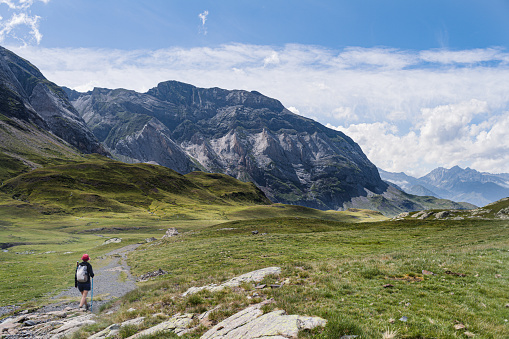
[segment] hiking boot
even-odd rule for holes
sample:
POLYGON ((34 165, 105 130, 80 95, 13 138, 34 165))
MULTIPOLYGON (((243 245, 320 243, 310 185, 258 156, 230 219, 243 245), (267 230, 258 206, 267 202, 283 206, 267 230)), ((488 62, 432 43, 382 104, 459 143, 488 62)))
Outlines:
POLYGON ((87 303, 85 306, 85 311, 88 311, 89 310, 89 306, 87 303))

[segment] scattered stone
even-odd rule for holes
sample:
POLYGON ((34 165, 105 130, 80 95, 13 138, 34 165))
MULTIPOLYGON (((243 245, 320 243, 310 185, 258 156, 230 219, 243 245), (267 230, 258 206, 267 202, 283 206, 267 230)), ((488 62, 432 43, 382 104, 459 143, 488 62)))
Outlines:
POLYGON ((468 337, 473 337, 476 335, 474 333, 466 331, 465 333, 464 331, 464 335, 468 337))
POLYGON ((457 330, 463 329, 467 327, 463 324, 461 323, 457 323, 459 324, 454 325, 454 329, 457 330))
POLYGON ((259 233, 256 229, 255 231, 252 231, 252 235, 257 235, 259 233))
POLYGON ((203 290, 208 290, 212 292, 220 291, 227 287, 238 287, 241 283, 246 282, 258 282, 264 279, 268 275, 273 274, 277 275, 281 273, 281 267, 269 267, 244 274, 240 276, 233 278, 226 282, 220 285, 212 284, 200 287, 191 287, 184 293, 181 295, 184 297, 190 294, 194 294, 203 290))
POLYGON ((38 324, 39 322, 32 320, 28 320, 24 322, 23 325, 28 326, 34 326, 38 324))
POLYGON ((167 230, 165 234, 162 238, 162 239, 175 236, 179 235, 179 233, 176 228, 172 227, 167 230))
POLYGON ((392 324, 395 323, 395 319, 393 318, 389 318, 388 322, 392 324))
POLYGON ((147 238, 144 240, 148 243, 158 240, 154 237, 150 237, 152 238, 147 238))
POLYGON ((410 213, 408 212, 403 212, 401 213, 394 217, 393 218, 392 220, 398 221, 396 220, 402 220, 410 215, 410 213))
POLYGON ((385 288, 390 288, 395 287, 391 284, 386 284, 382 286, 385 288))
POLYGON ((282 282, 281 284, 274 284, 270 285, 271 289, 279 288, 283 286, 282 282))
POLYGON ((113 243, 119 243, 123 240, 120 238, 111 238, 109 239, 105 241, 104 241, 103 245, 107 245, 113 243))
POLYGON ((403 322, 407 322, 408 318, 405 316, 404 316, 399 319, 399 320, 403 322))
POLYGON ((267 285, 265 284, 261 284, 256 286, 255 285, 255 289, 263 289, 267 287, 267 285))
POLYGON ((497 278, 502 278, 502 275, 501 274, 497 274, 496 273, 495 278, 499 279, 497 278))
MULTIPOLYGON (((49 332, 50 338, 53 339, 57 339, 66 337, 78 331, 82 327, 86 325, 90 325, 95 323, 95 315, 88 312, 87 314, 75 317, 66 322, 61 326, 49 332)), ((60 323, 54 324, 56 325, 61 324, 60 323)))
POLYGON ((274 301, 268 300, 261 303, 253 305, 243 310, 224 320, 210 329, 202 335, 201 339, 216 339, 239 338, 247 339, 258 338, 297 338, 299 331, 305 329, 312 329, 319 326, 325 327, 327 320, 317 317, 310 317, 294 315, 287 315, 284 310, 279 310, 264 314, 261 308, 265 305, 274 301))
POLYGON ((161 269, 158 269, 158 270, 141 275, 137 280, 139 282, 147 281, 149 279, 154 278, 158 276, 168 274, 168 272, 161 269))
POLYGON ((411 216, 413 218, 421 219, 422 220, 427 218, 434 214, 433 213, 433 212, 424 211, 420 211, 411 216))
POLYGON ((509 308, 509 303, 504 306, 507 308, 509 308))
POLYGON ((435 275, 435 273, 431 272, 432 271, 422 270, 422 274, 425 275, 435 275))
POLYGON ((502 219, 509 219, 509 207, 499 210, 495 215, 496 217, 502 219))
POLYGON ((88 339, 105 339, 110 337, 110 338, 115 336, 119 333, 120 325, 118 324, 112 324, 105 329, 89 337, 88 339))
POLYGON ((435 216, 436 219, 441 219, 446 218, 451 215, 451 212, 449 211, 442 211, 435 214, 435 216))
POLYGON ((134 308, 130 308, 126 311, 129 312, 133 312, 137 310, 134 308))

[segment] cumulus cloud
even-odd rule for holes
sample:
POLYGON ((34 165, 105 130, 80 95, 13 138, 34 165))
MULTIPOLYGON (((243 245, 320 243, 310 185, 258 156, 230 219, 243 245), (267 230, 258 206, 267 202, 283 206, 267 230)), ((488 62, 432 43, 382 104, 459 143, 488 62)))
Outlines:
POLYGON ((420 122, 412 130, 407 133, 400 134, 396 124, 384 122, 353 124, 348 127, 328 125, 329 127, 344 132, 358 142, 371 160, 383 169, 398 172, 403 170, 410 174, 418 176, 424 175, 439 165, 446 167, 451 167, 456 165, 473 167, 481 171, 496 173, 507 172, 509 161, 509 140, 502 131, 509 126, 509 111, 504 111, 499 114, 488 113, 490 108, 486 102, 473 99, 467 102, 421 109, 419 118, 420 122))
POLYGON ((349 48, 342 50, 333 50, 317 46, 291 44, 281 47, 239 44, 230 44, 211 48, 172 48, 156 50, 48 49, 32 46, 13 50, 39 67, 48 78, 56 83, 83 91, 98 87, 131 89, 143 92, 166 80, 178 80, 202 87, 255 90, 279 100, 293 111, 343 131, 359 143, 368 156, 376 165, 391 171, 407 171, 420 174, 439 166, 470 166, 479 170, 509 172, 507 145, 501 126, 507 127, 509 106, 509 62, 509 54, 503 49, 495 48, 460 51, 435 50, 417 51, 377 48, 349 48))
POLYGON ((20 42, 25 46, 33 41, 38 45, 42 39, 42 35, 39 29, 40 16, 30 14, 30 7, 37 1, 48 3, 50 0, 20 0, 16 1, 10 0, 0 0, 0 5, 5 4, 13 14, 7 19, 0 17, 0 43, 10 38, 20 42))

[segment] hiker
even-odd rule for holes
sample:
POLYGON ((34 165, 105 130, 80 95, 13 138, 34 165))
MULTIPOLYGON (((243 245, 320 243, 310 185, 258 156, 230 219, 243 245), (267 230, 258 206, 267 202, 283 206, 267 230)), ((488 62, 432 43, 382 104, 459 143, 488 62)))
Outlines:
POLYGON ((88 312, 89 306, 86 300, 88 293, 91 289, 91 279, 95 276, 91 264, 87 261, 91 260, 88 254, 84 254, 81 259, 82 259, 82 263, 77 263, 77 266, 75 276, 75 285, 81 293, 82 295, 79 308, 81 309, 83 305, 88 312))

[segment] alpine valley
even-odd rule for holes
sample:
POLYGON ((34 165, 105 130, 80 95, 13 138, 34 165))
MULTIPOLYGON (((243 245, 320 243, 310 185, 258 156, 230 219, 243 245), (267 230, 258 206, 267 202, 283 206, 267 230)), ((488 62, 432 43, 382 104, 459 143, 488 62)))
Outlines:
POLYGON ((390 186, 381 179, 378 171, 354 141, 343 133, 325 127, 317 122, 290 112, 278 101, 254 91, 228 90, 217 88, 205 89, 174 81, 163 82, 144 94, 129 90, 96 88, 86 94, 60 87, 49 81, 29 62, 2 48, 0 54, 2 97, 1 155, 5 160, 2 170, 5 179, 22 171, 48 163, 48 158, 57 161, 91 153, 107 155, 128 163, 145 162, 164 166, 183 174, 198 170, 213 173, 223 173, 245 182, 253 182, 272 202, 298 205, 324 210, 342 210, 348 208, 366 208, 380 211, 387 215, 394 215, 401 212, 433 208, 471 208, 471 205, 428 197, 412 196, 390 186))
POLYGON ((83 94, 48 81, 34 65, 6 49, 0 47, 0 338, 185 338, 189 339, 228 338, 455 338, 460 337, 507 338, 508 278, 509 228, 509 197, 480 208, 431 196, 433 187, 455 188, 462 186, 444 171, 428 177, 427 196, 412 195, 381 179, 379 172, 355 142, 346 135, 289 111, 278 101, 254 91, 201 88, 175 81, 162 82, 144 94, 124 89, 97 88, 83 94), (90 307, 79 308, 80 293, 74 284, 76 260, 89 253, 95 274, 91 282, 90 307))

